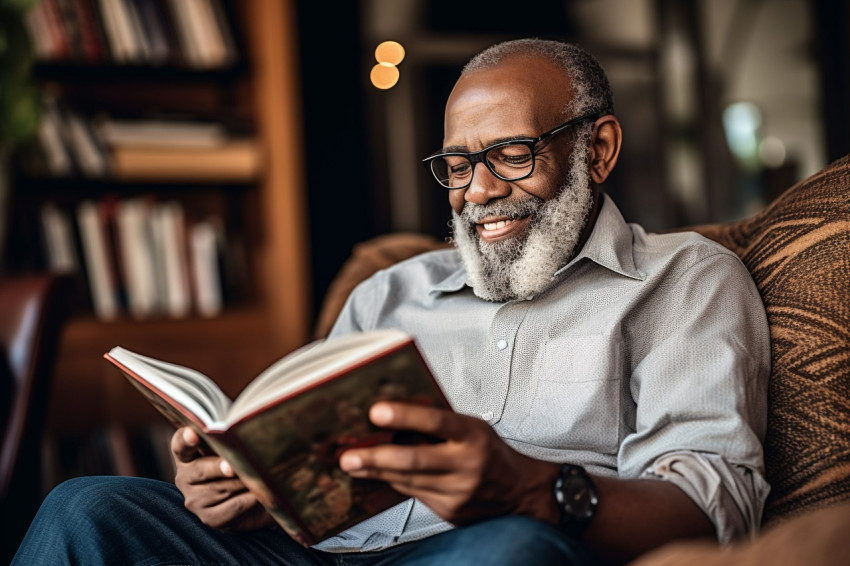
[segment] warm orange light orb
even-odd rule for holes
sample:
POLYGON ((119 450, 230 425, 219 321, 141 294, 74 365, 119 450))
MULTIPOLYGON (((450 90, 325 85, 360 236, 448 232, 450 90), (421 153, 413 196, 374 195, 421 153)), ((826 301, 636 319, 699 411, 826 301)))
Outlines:
POLYGON ((399 71, 393 64, 387 63, 379 63, 373 67, 370 73, 370 79, 373 85, 380 89, 388 89, 394 86, 397 82, 399 78, 399 71))
POLYGON ((375 51, 375 57, 378 63, 387 63, 393 65, 397 65, 405 58, 405 51, 402 45, 394 41, 385 41, 378 45, 375 51))

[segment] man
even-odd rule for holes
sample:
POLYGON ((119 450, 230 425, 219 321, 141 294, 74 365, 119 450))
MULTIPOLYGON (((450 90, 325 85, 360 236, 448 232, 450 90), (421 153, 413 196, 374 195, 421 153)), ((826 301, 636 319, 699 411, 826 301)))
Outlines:
POLYGON ((763 479, 761 441, 764 433, 769 350, 765 313, 749 274, 734 254, 694 234, 654 236, 624 222, 614 203, 598 189, 616 164, 622 138, 607 81, 597 62, 581 49, 556 42, 522 40, 493 46, 467 64, 446 105, 444 149, 424 161, 450 196, 456 249, 429 253, 379 273, 353 291, 331 334, 398 326, 414 335, 457 412, 383 402, 369 412, 375 425, 426 432, 445 441, 428 446, 386 446, 348 450, 339 463, 351 476, 386 481, 412 499, 310 549, 300 547, 275 526, 225 461, 206 452, 190 429, 178 430, 173 439, 179 493, 166 483, 85 478, 52 492, 17 555, 21 562, 55 548, 91 563, 121 556, 121 563, 282 562, 296 564, 350 563, 497 564, 622 562, 676 538, 715 537, 724 542, 756 530, 768 488, 763 479))

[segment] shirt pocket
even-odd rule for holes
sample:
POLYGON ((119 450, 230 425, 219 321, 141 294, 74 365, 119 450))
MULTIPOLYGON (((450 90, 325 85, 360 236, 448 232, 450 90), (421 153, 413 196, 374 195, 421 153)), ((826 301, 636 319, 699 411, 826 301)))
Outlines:
POLYGON ((622 364, 623 360, 621 341, 608 335, 582 335, 578 336, 560 336, 547 342, 536 360, 532 382, 534 392, 530 415, 523 423, 522 432, 527 441, 543 447, 570 450, 587 450, 602 453, 617 454, 621 413, 622 364))

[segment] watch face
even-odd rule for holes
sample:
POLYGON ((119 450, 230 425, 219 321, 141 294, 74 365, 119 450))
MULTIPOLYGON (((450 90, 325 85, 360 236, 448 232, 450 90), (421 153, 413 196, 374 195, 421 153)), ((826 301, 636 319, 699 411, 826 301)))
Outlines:
POLYGON ((556 498, 563 511, 562 522, 576 524, 587 523, 594 515, 598 501, 596 490, 592 480, 581 467, 568 465, 564 465, 555 487, 556 498))
POLYGON ((588 482, 580 476, 576 476, 569 481, 566 486, 565 494, 570 506, 572 515, 578 520, 589 520, 593 515, 596 503, 595 496, 588 482))

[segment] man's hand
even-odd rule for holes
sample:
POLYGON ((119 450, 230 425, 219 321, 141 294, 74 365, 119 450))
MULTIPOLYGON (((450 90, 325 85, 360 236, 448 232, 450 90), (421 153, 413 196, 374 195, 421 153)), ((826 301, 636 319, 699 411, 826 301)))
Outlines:
POLYGON ((386 481, 399 492, 417 498, 442 518, 452 523, 461 525, 496 516, 508 514, 527 515, 552 523, 557 522, 558 514, 552 490, 559 466, 527 457, 510 448, 486 422, 446 410, 400 403, 379 402, 370 409, 370 419, 376 426, 421 432, 445 440, 441 443, 410 446, 390 445, 348 450, 341 457, 339 465, 353 477, 386 481))
POLYGON ((186 508, 198 516, 203 523, 211 527, 232 531, 248 531, 271 525, 275 522, 235 474, 228 462, 214 454, 205 447, 196 433, 191 428, 181 428, 176 431, 172 438, 171 447, 175 459, 176 467, 175 484, 184 496, 186 508))

